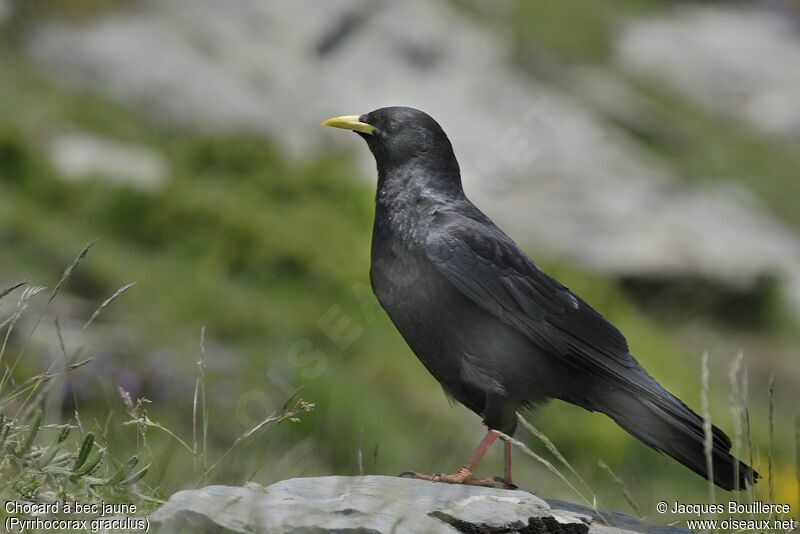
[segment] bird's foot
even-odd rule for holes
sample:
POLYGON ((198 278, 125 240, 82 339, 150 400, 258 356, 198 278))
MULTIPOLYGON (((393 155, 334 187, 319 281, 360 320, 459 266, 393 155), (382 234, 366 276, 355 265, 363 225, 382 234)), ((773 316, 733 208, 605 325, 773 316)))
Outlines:
POLYGON ((520 489, 509 479, 503 477, 497 476, 491 477, 496 483, 501 484, 503 489, 514 490, 520 489))
POLYGON ((506 487, 505 481, 499 477, 481 478, 474 477, 472 472, 463 468, 452 474, 446 474, 438 473, 428 474, 409 471, 400 474, 399 477, 415 478, 435 482, 443 482, 453 484, 462 484, 489 487, 497 487, 497 483, 500 482, 506 487))

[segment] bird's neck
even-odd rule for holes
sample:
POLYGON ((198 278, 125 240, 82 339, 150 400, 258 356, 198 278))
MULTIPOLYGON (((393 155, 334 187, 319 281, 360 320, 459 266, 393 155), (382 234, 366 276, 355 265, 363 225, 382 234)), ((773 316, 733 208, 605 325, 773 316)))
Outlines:
POLYGON ((465 198, 458 167, 431 169, 412 163, 407 165, 395 166, 388 170, 379 168, 376 201, 377 205, 398 209, 421 204, 441 204, 465 198))

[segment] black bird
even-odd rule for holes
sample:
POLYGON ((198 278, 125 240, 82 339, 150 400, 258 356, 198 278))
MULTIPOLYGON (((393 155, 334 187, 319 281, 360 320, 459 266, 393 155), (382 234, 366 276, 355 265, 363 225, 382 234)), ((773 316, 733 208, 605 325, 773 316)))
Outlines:
MULTIPOLYGON (((497 438, 496 429, 512 436, 517 423, 516 410, 534 406, 552 398, 604 413, 641 442, 673 458, 726 490, 744 488, 759 478, 755 470, 730 455, 731 441, 719 428, 712 427, 713 474, 709 476, 704 448, 704 419, 660 386, 631 355, 624 335, 588 304, 540 269, 504 232, 467 199, 462 188, 459 166, 448 138, 438 123, 424 112, 408 107, 387 107, 359 116, 342 116, 326 120, 323 125, 353 130, 365 139, 376 160, 378 175, 370 276, 374 293, 402 336, 430 373, 440 382, 446 393, 482 417, 489 430, 470 460, 453 475, 416 475, 421 478, 456 483, 491 484, 494 480, 473 478, 478 463, 497 438)), ((505 483, 511 484, 510 442, 505 443, 505 483)))

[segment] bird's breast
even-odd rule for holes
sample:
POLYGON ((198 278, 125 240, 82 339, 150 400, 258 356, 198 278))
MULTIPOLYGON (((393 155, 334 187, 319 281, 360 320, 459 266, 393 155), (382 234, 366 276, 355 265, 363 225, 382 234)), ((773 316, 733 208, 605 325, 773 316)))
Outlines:
POLYGON ((379 202, 377 206, 373 233, 371 257, 372 257, 370 276, 375 293, 382 305, 391 314, 391 309, 403 305, 413 305, 415 300, 425 293, 429 293, 435 289, 429 286, 434 278, 430 272, 433 268, 425 253, 424 248, 432 217, 431 210, 402 205, 398 206, 396 202, 391 205, 383 205, 379 202))

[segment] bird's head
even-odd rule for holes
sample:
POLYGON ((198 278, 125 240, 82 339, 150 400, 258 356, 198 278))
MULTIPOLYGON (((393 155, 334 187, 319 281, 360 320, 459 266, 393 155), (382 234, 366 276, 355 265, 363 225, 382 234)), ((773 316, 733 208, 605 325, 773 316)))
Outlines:
POLYGON ((417 109, 406 107, 384 107, 359 116, 339 116, 324 121, 322 125, 352 130, 365 139, 377 162, 379 175, 390 172, 395 169, 411 164, 430 171, 459 173, 458 165, 449 139, 439 124, 427 114, 417 109))

